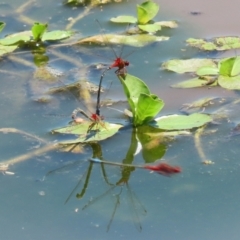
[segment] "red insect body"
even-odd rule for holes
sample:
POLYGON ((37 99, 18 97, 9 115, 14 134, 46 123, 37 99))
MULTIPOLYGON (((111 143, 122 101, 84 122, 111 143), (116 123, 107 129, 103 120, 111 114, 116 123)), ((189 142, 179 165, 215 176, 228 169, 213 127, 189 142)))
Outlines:
POLYGON ((122 58, 118 57, 114 60, 114 63, 109 67, 112 68, 117 67, 117 69, 118 67, 117 72, 124 68, 125 66, 129 66, 129 62, 128 61, 124 61, 122 58))
POLYGON ((181 168, 178 166, 172 166, 166 163, 160 163, 160 164, 153 166, 147 165, 143 167, 146 169, 151 170, 160 174, 167 176, 169 176, 173 174, 179 173, 181 172, 181 168))

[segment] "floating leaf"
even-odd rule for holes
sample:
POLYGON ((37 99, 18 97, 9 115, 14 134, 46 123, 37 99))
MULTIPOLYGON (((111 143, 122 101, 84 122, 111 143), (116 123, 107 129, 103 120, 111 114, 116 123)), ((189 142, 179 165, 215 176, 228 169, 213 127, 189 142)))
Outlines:
POLYGON ((44 24, 37 22, 35 23, 34 24, 31 30, 32 30, 32 34, 35 41, 39 41, 41 40, 43 35, 47 29, 48 25, 49 24, 44 24))
POLYGON ((71 31, 67 31, 55 30, 57 31, 45 32, 42 37, 42 41, 53 41, 60 40, 68 38, 73 35, 73 32, 71 31))
POLYGON ((56 129, 51 132, 56 133, 61 133, 68 134, 79 135, 77 139, 62 142, 62 144, 85 143, 84 142, 100 141, 104 140, 116 134, 119 130, 123 126, 119 124, 114 124, 106 122, 97 125, 93 127, 91 131, 87 134, 89 127, 92 123, 93 122, 84 122, 84 123, 68 126, 62 128, 56 129))
POLYGON ((240 77, 239 75, 234 77, 224 76, 220 75, 218 79, 218 82, 221 87, 231 90, 240 90, 240 77))
POLYGON ((139 24, 145 24, 147 23, 155 17, 159 10, 159 5, 151 1, 147 1, 141 4, 142 5, 137 5, 137 16, 139 24))
POLYGON ((138 25, 139 29, 141 29, 141 30, 146 32, 153 33, 158 31, 161 30, 161 26, 160 25, 152 24, 148 24, 144 25, 138 25))
POLYGON ((0 32, 3 30, 6 25, 6 23, 0 21, 0 32))
POLYGON ((158 25, 162 26, 161 27, 176 28, 178 27, 178 25, 176 21, 159 21, 161 22, 156 22, 153 24, 158 25))
POLYGON ((0 56, 2 56, 8 53, 10 53, 17 49, 19 47, 15 45, 11 46, 6 46, 0 45, 0 56))
POLYGON ((194 72, 198 70, 199 68, 204 67, 211 67, 216 68, 216 65, 213 60, 209 59, 189 59, 185 60, 173 59, 175 60, 170 60, 162 64, 162 68, 168 70, 173 71, 179 73, 194 72))
POLYGON ((211 82, 204 79, 198 78, 194 78, 189 80, 183 81, 177 84, 171 85, 171 87, 176 88, 190 88, 201 87, 207 85, 214 86, 218 84, 214 81, 211 85, 211 82))
POLYGON ((183 130, 190 129, 203 126, 204 125, 212 121, 212 117, 211 117, 208 115, 199 113, 195 113, 188 116, 182 115, 173 115, 161 117, 157 119, 156 118, 157 125, 160 129, 169 130, 183 130))
POLYGON ((142 47, 154 42, 162 41, 167 40, 170 38, 168 37, 163 37, 165 36, 159 37, 155 36, 146 34, 134 35, 129 36, 113 34, 107 34, 103 37, 102 35, 97 35, 87 38, 82 39, 77 42, 79 44, 87 43, 104 44, 102 43, 108 44, 109 42, 112 44, 123 44, 136 47, 142 47))
POLYGON ((110 21, 117 23, 137 23, 137 18, 136 18, 132 16, 119 16, 115 18, 111 18, 110 21))
POLYGON ((16 45, 20 42, 25 42, 30 40, 32 36, 32 32, 30 31, 23 31, 25 32, 21 32, 9 35, 6 37, 0 40, 0 44, 3 45, 8 46, 12 45, 16 45))
POLYGON ((217 67, 200 67, 196 72, 196 73, 198 76, 211 75, 218 75, 219 73, 219 71, 217 67))
POLYGON ((202 39, 198 39, 190 38, 185 41, 191 46, 196 47, 203 50, 210 51, 215 50, 222 51, 232 49, 240 48, 240 38, 238 37, 217 37, 219 38, 214 38, 209 41, 206 41, 202 39))

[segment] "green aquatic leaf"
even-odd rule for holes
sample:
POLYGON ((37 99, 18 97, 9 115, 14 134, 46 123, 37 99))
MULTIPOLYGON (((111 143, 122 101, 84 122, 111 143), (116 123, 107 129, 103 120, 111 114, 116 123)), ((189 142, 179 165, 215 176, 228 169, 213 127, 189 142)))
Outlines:
POLYGON ((120 75, 118 76, 123 86, 123 88, 129 104, 131 108, 132 113, 135 114, 136 106, 137 108, 138 101, 140 94, 144 93, 148 95, 152 94, 151 93, 148 87, 145 82, 138 78, 132 75, 128 74, 126 74, 126 75, 124 78, 120 75))
POLYGON ((196 73, 198 76, 211 75, 218 75, 219 73, 219 71, 217 67, 200 67, 196 72, 196 73))
POLYGON ((162 27, 173 28, 177 28, 178 26, 177 22, 175 21, 161 21, 153 23, 156 25, 160 25, 162 27))
POLYGON ((218 79, 218 83, 221 87, 231 90, 240 90, 240 75, 232 77, 220 75, 218 79))
POLYGON ((111 18, 110 20, 111 22, 120 23, 137 23, 137 18, 136 18, 132 16, 117 16, 119 17, 111 18))
POLYGON ((135 126, 139 126, 149 122, 150 121, 161 111, 164 106, 164 104, 163 100, 159 98, 155 95, 151 94, 141 93, 138 99, 138 101, 136 107, 135 114, 133 118, 133 125, 135 126))
POLYGON ((73 35, 73 31, 68 31, 54 30, 56 31, 46 32, 44 33, 42 37, 42 41, 55 41, 64 39, 68 38, 73 35))
POLYGON ((171 87, 176 88, 189 88, 202 87, 206 85, 212 86, 216 86, 217 84, 217 83, 215 80, 212 84, 208 84, 208 81, 204 79, 198 78, 194 78, 189 80, 183 81, 182 82, 172 85, 171 86, 171 87))
POLYGON ((199 113, 195 113, 188 116, 182 115, 173 115, 161 117, 157 119, 155 119, 159 128, 165 130, 185 130, 203 126, 204 125, 212 121, 212 117, 208 115, 199 113))
POLYGON ((132 35, 130 36, 114 34, 107 34, 103 36, 101 35, 97 35, 79 40, 77 43, 80 44, 88 43, 103 44, 103 43, 108 44, 108 43, 115 44, 122 44, 137 47, 141 47, 145 46, 154 42, 169 40, 169 37, 159 36, 155 36, 147 34, 132 35))
POLYGON ((157 14, 159 10, 159 5, 151 1, 147 1, 141 4, 142 5, 137 5, 137 13, 138 23, 141 24, 145 24, 147 23, 154 18, 157 14))
POLYGON ((203 50, 210 51, 215 50, 222 51, 231 49, 235 49, 240 48, 240 38, 238 37, 216 37, 218 38, 214 38, 208 41, 206 41, 202 39, 198 39, 190 38, 185 41, 191 46, 196 47, 203 50))
POLYGON ((0 21, 0 32, 5 28, 6 24, 6 23, 0 21))
POLYGON ((8 53, 10 53, 16 50, 18 47, 17 45, 10 46, 6 46, 0 45, 0 56, 2 56, 8 53))
POLYGON ((20 43, 21 42, 26 42, 30 40, 32 36, 32 32, 30 31, 25 31, 21 32, 9 35, 6 37, 2 39, 0 39, 0 44, 6 46, 16 45, 20 43))
POLYGON ((48 26, 48 24, 44 24, 37 22, 35 24, 34 22, 34 26, 33 24, 31 31, 32 29, 32 34, 35 41, 39 41, 42 40, 42 37, 46 30, 47 30, 48 26))
POLYGON ((219 71, 220 75, 226 76, 233 77, 239 74, 240 72, 240 57, 232 57, 230 58, 226 58, 222 59, 219 63, 219 71))
POLYGON ((63 127, 58 129, 55 129, 51 132, 55 133, 59 133, 68 134, 78 135, 77 139, 61 142, 61 144, 65 144, 82 143, 96 141, 101 141, 113 136, 114 135, 119 131, 119 129, 123 127, 122 125, 105 122, 99 123, 95 125, 89 133, 87 133, 92 122, 88 121, 80 124, 77 124, 70 126, 63 127))
POLYGON ((158 31, 161 30, 161 26, 156 24, 147 24, 145 25, 138 25, 139 29, 141 29, 141 30, 146 32, 153 33, 158 31))
POLYGON ((204 67, 211 67, 216 68, 216 64, 213 60, 209 59, 188 59, 186 60, 174 59, 163 63, 162 66, 162 68, 167 70, 172 71, 179 73, 194 72, 198 70, 199 68, 204 67))

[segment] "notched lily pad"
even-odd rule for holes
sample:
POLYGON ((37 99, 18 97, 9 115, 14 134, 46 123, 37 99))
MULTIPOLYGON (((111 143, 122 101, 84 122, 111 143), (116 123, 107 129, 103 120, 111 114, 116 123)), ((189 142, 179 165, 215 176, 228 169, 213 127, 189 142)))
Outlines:
POLYGON ((203 126, 204 125, 212 121, 212 117, 208 115, 199 113, 195 113, 188 116, 180 115, 173 115, 161 117, 157 119, 155 119, 159 128, 165 130, 185 130, 203 126))
POLYGON ((188 59, 186 60, 174 59, 163 63, 162 66, 162 68, 167 70, 172 71, 179 73, 194 72, 198 70, 199 68, 204 67, 211 67, 216 68, 217 66, 215 62, 213 60, 209 59, 188 59))
POLYGON ((103 37, 102 35, 97 35, 87 38, 82 39, 77 42, 77 44, 91 43, 100 44, 108 44, 109 42, 112 44, 123 44, 136 47, 141 47, 145 46, 154 42, 169 40, 169 37, 162 36, 155 36, 146 34, 134 35, 129 36, 114 34, 107 34, 103 37))

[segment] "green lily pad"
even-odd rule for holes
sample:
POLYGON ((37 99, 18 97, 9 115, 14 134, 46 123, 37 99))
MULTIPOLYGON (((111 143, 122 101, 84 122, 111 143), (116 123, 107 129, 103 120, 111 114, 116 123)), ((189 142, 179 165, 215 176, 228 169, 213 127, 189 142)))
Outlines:
POLYGON ((108 44, 108 43, 115 44, 120 45, 118 44, 123 44, 136 47, 142 47, 154 42, 169 40, 169 37, 148 35, 148 34, 133 35, 129 36, 114 34, 107 34, 103 36, 101 35, 97 35, 79 40, 77 43, 80 44, 88 43, 103 44, 103 43, 108 44))
POLYGON ((18 47, 17 45, 10 46, 6 46, 0 45, 0 56, 2 56, 8 53, 10 53, 16 50, 18 47))
POLYGON ((141 4, 142 5, 137 5, 137 16, 139 24, 145 24, 147 23, 154 18, 157 14, 159 10, 159 5, 151 1, 147 1, 141 4))
POLYGON ((111 18, 110 20, 111 22, 120 23, 137 23, 137 18, 136 18, 132 16, 119 16, 115 18, 111 18))
POLYGON ((145 25, 138 25, 139 29, 141 29, 141 30, 146 32, 153 33, 158 31, 161 30, 161 26, 156 24, 147 24, 145 25))
POLYGON ((212 86, 216 86, 217 84, 216 80, 214 83, 210 84, 208 84, 208 81, 200 78, 194 78, 189 80, 183 81, 177 84, 171 85, 171 87, 176 88, 190 88, 201 87, 207 85, 212 86))
POLYGON ((222 51, 231 49, 235 49, 240 48, 240 38, 238 37, 216 37, 218 38, 214 38, 209 41, 207 41, 202 39, 198 39, 190 38, 185 41, 191 46, 196 47, 203 50, 210 51, 215 50, 222 51))
POLYGON ((198 70, 199 68, 204 67, 211 67, 216 68, 216 64, 213 60, 209 59, 189 59, 185 60, 175 59, 174 60, 170 60, 162 64, 162 68, 167 70, 172 71, 179 73, 194 72, 198 70))
POLYGON ((22 41, 25 42, 30 40, 32 36, 32 32, 30 31, 25 31, 21 32, 9 35, 6 37, 0 40, 0 44, 6 46, 15 45, 22 41))
POLYGON ((212 121, 212 117, 208 115, 199 113, 195 113, 188 116, 180 115, 173 115, 161 117, 157 119, 155 119, 159 128, 165 130, 183 130, 190 129, 203 126, 204 125, 212 121))
POLYGON ((42 41, 55 41, 64 39, 68 38, 73 35, 73 31, 68 31, 54 30, 56 31, 45 32, 42 37, 42 41))
POLYGON ((71 126, 67 126, 62 128, 56 129, 51 132, 55 133, 59 133, 68 134, 79 135, 77 139, 61 142, 61 144, 65 144, 82 143, 96 141, 101 141, 113 136, 114 135, 118 132, 121 127, 123 127, 122 125, 105 122, 100 123, 95 125, 89 133, 87 133, 92 123, 92 122, 88 121, 80 124, 76 124, 71 126))
POLYGON ((178 26, 177 22, 175 21, 161 21, 153 23, 156 25, 160 25, 162 27, 173 28, 177 28, 178 26))
POLYGON ((218 79, 218 82, 221 87, 231 90, 240 90, 240 77, 239 75, 234 77, 224 76, 220 75, 218 79))
POLYGON ((219 73, 219 71, 217 67, 200 67, 196 72, 196 73, 198 76, 211 75, 218 75, 219 73))

